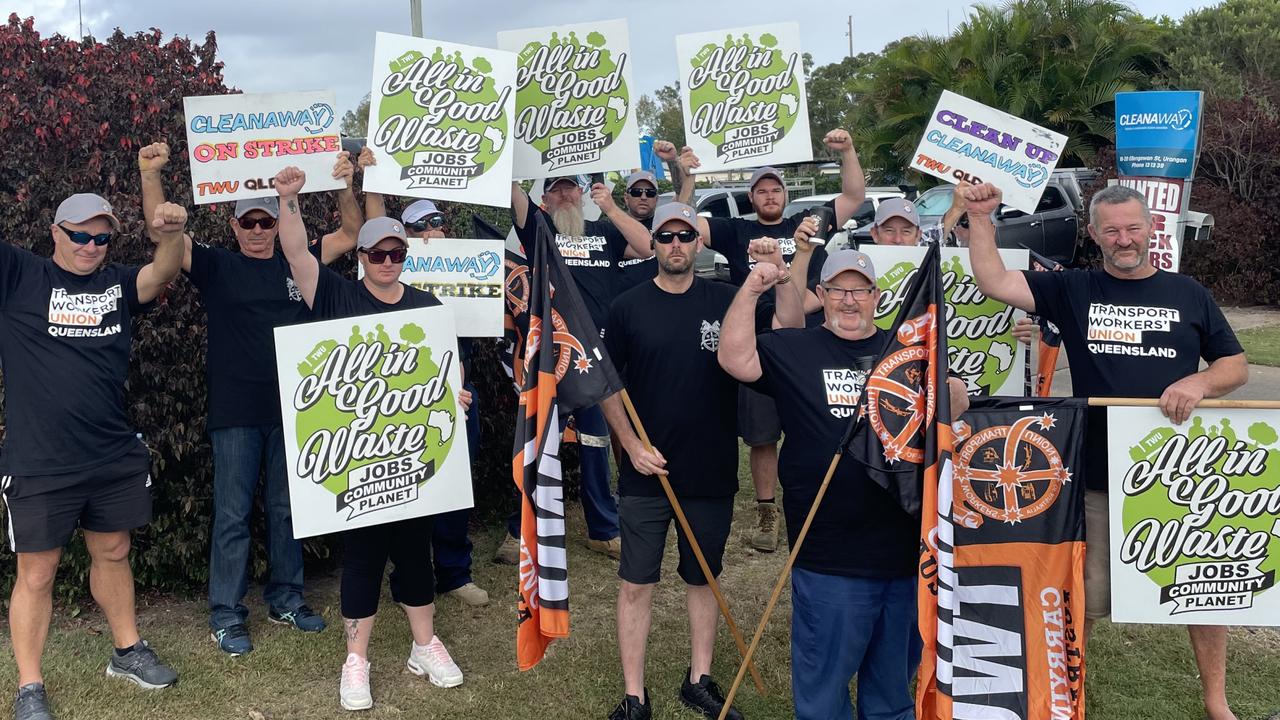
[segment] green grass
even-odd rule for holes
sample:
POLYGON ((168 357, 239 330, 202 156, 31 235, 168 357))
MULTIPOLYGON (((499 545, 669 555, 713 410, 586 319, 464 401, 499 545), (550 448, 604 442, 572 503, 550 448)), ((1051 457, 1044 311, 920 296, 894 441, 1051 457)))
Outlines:
POLYGON ((1273 366, 1280 366, 1280 326, 1265 326, 1250 329, 1239 332, 1237 336, 1245 350, 1248 361, 1253 364, 1273 366))
MULTIPOLYGON (((182 675, 177 687, 146 693, 125 682, 103 676, 111 639, 102 615, 90 609, 72 620, 64 609, 57 610, 45 658, 46 681, 59 720, 143 718, 233 720, 353 718, 604 718, 621 696, 622 680, 615 638, 616 563, 585 548, 582 513, 574 506, 568 511, 572 599, 572 637, 553 643, 544 662, 532 672, 518 673, 514 660, 516 570, 487 561, 503 531, 495 526, 474 534, 476 581, 491 593, 491 606, 472 610, 447 597, 437 602, 437 629, 466 675, 464 686, 449 690, 438 689, 403 669, 411 638, 403 614, 385 594, 371 648, 374 710, 355 715, 338 707, 337 684, 344 653, 338 615, 337 577, 312 578, 311 602, 332 624, 321 635, 306 635, 267 622, 257 585, 248 598, 255 652, 240 658, 225 657, 208 638, 205 604, 200 600, 151 599, 139 610, 142 633, 182 675)), ((1198 681, 1186 633, 1181 627, 1115 626, 1101 622, 1089 647, 1087 715, 1097 720, 1198 720, 1201 716, 1198 681)), ((674 572, 676 557, 672 535, 664 562, 664 579, 655 592, 646 679, 658 720, 695 719, 678 704, 677 689, 689 659, 683 590, 674 572)), ((745 469, 721 585, 748 642, 786 557, 780 553, 758 554, 748 548, 743 537, 754 521, 752 493, 745 469)), ((1229 695, 1241 720, 1267 718, 1280 707, 1280 634, 1270 630, 1235 629, 1230 646, 1229 695)), ((747 677, 736 704, 750 720, 791 718, 788 594, 784 594, 757 652, 757 663, 771 692, 759 697, 747 677)), ((722 623, 713 673, 726 689, 737 669, 737 650, 722 623)), ((16 677, 11 658, 0 664, 0 686, 13 687, 16 677)), ((0 700, 0 715, 9 711, 0 700)))

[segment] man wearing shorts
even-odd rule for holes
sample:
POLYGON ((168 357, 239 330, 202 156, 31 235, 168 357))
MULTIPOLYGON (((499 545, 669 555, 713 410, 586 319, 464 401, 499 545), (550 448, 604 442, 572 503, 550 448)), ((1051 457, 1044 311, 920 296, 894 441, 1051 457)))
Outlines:
POLYGON ((135 615, 133 579, 129 563, 130 531, 151 522, 150 455, 129 423, 124 400, 131 344, 131 320, 148 309, 181 268, 186 210, 168 203, 159 206, 148 229, 156 246, 153 263, 138 267, 105 262, 109 247, 121 228, 110 204, 98 195, 80 192, 59 204, 50 227, 54 248, 52 258, 43 258, 8 243, 0 243, 0 360, 5 372, 7 435, 3 451, 4 476, 0 482, 8 518, 10 549, 17 554, 17 571, 10 604, 9 621, 19 687, 15 703, 16 720, 52 720, 43 682, 41 659, 52 616, 52 588, 63 548, 79 527, 91 558, 90 588, 109 625, 115 649, 105 669, 108 675, 122 677, 150 690, 174 684, 178 677, 139 636, 135 615))

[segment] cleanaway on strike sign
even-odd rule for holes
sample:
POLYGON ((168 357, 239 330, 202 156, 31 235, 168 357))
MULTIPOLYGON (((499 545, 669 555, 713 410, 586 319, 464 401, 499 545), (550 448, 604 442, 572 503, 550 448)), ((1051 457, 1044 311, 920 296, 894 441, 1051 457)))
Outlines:
MULTIPOLYGON (((431 238, 429 242, 410 238, 409 253, 403 265, 402 282, 432 293, 445 305, 453 309, 459 337, 501 337, 504 332, 505 273, 504 262, 504 241, 496 240, 431 238)), ((358 273, 363 277, 362 267, 358 273)))
POLYGON ((695 33, 676 36, 681 97, 687 142, 701 160, 700 172, 704 172, 811 161, 812 153, 798 22, 695 33))
POLYGON ((949 91, 943 91, 910 164, 912 168, 954 183, 965 181, 975 184, 990 182, 1002 190, 1004 203, 1026 213, 1033 213, 1065 146, 1067 137, 949 91))
POLYGON ((1108 446, 1113 620, 1121 622, 1230 625, 1280 625, 1280 591, 1275 588, 1280 559, 1280 410, 1200 409, 1184 424, 1175 426, 1155 408, 1108 407, 1108 446))
POLYGON ((294 535, 295 539, 472 507, 473 503, 465 418, 456 398, 462 384, 452 309, 433 307, 280 327, 274 331, 294 535))
POLYGON ((305 192, 331 191, 344 187, 344 183, 331 176, 341 145, 332 91, 257 94, 235 94, 184 98, 187 146, 194 200, 198 205, 277 195, 272 184, 275 175, 286 166, 296 165, 309 176, 305 192))
POLYGON ((520 178, 536 178, 554 175, 605 172, 639 166, 638 123, 632 98, 632 65, 627 23, 624 19, 501 32, 497 36, 498 48, 517 53, 514 176, 520 178))
POLYGON ((376 34, 367 140, 377 163, 365 169, 364 190, 378 193, 510 207, 512 171, 512 121, 515 105, 515 55, 504 51, 380 32, 376 34))

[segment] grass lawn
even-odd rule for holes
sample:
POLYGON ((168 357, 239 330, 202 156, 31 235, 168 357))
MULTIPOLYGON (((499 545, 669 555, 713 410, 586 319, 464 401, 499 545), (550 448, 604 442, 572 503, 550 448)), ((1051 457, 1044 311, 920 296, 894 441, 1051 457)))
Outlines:
POLYGON ((1264 326, 1238 332, 1237 336, 1245 350, 1247 359, 1253 364, 1273 366, 1280 366, 1280 326, 1264 326))
MULTIPOLYGON (((476 581, 491 592, 492 604, 474 611, 447 597, 437 602, 437 629, 467 677, 462 687, 443 691, 403 669, 411 638, 403 615, 385 595, 371 649, 374 708, 354 718, 604 718, 621 696, 622 680, 614 630, 617 582, 615 562, 585 549, 582 513, 572 506, 569 510, 573 637, 553 643, 544 662, 532 672, 519 673, 514 665, 515 569, 487 561, 503 530, 493 527, 474 534, 476 581)), ((316 578, 310 600, 332 625, 322 635, 305 635, 267 622, 257 586, 251 589, 249 601, 255 652, 240 658, 225 657, 208 638, 203 600, 154 599, 140 610, 142 633, 182 675, 177 687, 148 693, 103 674, 111 642, 104 618, 92 608, 72 620, 62 608, 57 611, 46 654, 45 676, 59 720, 136 718, 246 720, 352 718, 338 706, 337 685, 344 652, 339 621, 336 577, 316 578)), ((1186 632, 1177 627, 1101 625, 1089 647, 1088 716, 1100 720, 1197 720, 1202 717, 1198 683, 1186 632)), ((663 581, 655 593, 646 678, 657 719, 695 718, 678 703, 677 690, 689 658, 683 591, 676 578, 674 536, 670 536, 663 581)), ((754 520, 753 499, 745 473, 721 584, 748 642, 786 556, 754 553, 742 539, 754 520)), ((1280 707, 1280 632, 1241 628, 1231 632, 1229 695, 1241 720, 1269 719, 1280 707)), ((783 599, 756 655, 770 693, 760 698, 747 678, 737 705, 751 720, 791 718, 789 667, 789 603, 783 599)), ((713 675, 727 688, 736 670, 737 650, 722 623, 713 675)), ((0 686, 14 687, 15 668, 6 650, 0 669, 0 686)))

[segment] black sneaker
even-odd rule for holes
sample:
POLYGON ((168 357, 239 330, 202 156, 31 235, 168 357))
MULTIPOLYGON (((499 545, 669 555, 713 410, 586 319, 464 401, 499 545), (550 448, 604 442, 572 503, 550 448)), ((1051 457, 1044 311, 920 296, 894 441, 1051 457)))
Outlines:
POLYGON ((278 613, 273 610, 269 610, 269 620, 274 623, 286 625, 307 633, 317 633, 322 631, 326 628, 326 624, 322 616, 316 613, 305 604, 292 611, 278 613))
POLYGON ((121 677, 131 681, 145 689, 159 689, 173 685, 177 680, 177 673, 171 668, 163 663, 145 640, 141 640, 128 652, 123 657, 113 652, 106 670, 108 676, 121 677))
POLYGON ((608 715, 608 720, 651 720, 651 709, 647 687, 644 692, 644 700, 642 704, 640 699, 632 695, 626 695, 616 708, 608 715))
MULTIPOLYGON (((690 682, 686 671, 680 692, 680 699, 685 706, 702 714, 707 718, 718 719, 725 702, 724 696, 719 687, 708 675, 702 675, 696 684, 690 682)), ((743 720, 743 716, 736 708, 730 707, 726 716, 727 720, 743 720)))
POLYGON ((42 683, 32 683, 19 688, 14 704, 15 720, 55 720, 50 710, 45 689, 42 683))

